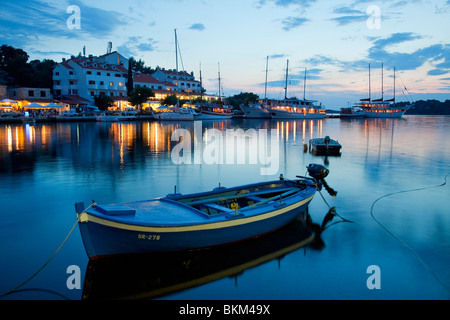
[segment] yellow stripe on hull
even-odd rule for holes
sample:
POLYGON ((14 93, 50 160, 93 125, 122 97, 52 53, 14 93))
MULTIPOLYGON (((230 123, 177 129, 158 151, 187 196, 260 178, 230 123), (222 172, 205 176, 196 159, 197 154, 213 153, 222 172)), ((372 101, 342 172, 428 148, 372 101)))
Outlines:
POLYGON ((282 214, 286 212, 291 211, 309 202, 313 199, 314 195, 311 196, 303 200, 283 208, 266 213, 248 217, 233 219, 226 221, 215 222, 185 226, 178 226, 166 227, 142 226, 122 223, 96 217, 85 212, 78 215, 79 222, 84 223, 93 222, 101 225, 124 230, 152 233, 171 233, 192 231, 209 230, 219 229, 229 227, 242 225, 268 219, 282 214))

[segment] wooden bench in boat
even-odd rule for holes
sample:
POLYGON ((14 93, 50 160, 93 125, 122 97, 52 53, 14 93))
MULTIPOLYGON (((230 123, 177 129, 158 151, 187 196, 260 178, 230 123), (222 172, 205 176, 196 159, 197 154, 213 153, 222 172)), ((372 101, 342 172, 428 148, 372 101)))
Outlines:
POLYGON ((289 188, 266 189, 258 191, 247 193, 232 195, 224 197, 209 198, 192 201, 182 202, 185 204, 190 206, 209 203, 212 203, 216 201, 235 200, 241 198, 247 198, 254 197, 258 198, 258 201, 264 201, 268 199, 257 196, 266 194, 275 193, 284 193, 282 196, 287 193, 290 194, 299 190, 299 188, 295 187, 287 187, 289 188))
POLYGON ((202 206, 209 208, 215 209, 215 210, 228 213, 232 213, 235 211, 233 210, 228 208, 217 204, 211 203, 202 204, 202 206))

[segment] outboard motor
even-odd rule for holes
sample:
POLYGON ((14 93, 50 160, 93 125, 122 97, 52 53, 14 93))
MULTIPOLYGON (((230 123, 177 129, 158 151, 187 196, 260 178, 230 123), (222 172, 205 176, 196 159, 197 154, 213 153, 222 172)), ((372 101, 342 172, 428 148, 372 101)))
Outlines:
POLYGON ((328 192, 329 194, 335 198, 337 194, 337 192, 330 187, 328 185, 325 180, 325 177, 329 174, 329 170, 323 166, 319 164, 310 164, 307 166, 308 174, 315 179, 318 183, 318 184, 322 184, 328 192))

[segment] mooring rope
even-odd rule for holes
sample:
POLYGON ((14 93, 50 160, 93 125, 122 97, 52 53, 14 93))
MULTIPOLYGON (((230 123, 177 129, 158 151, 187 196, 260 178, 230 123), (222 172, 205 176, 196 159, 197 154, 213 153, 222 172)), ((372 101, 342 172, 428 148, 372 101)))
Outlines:
POLYGON ((398 237, 376 218, 373 211, 375 204, 382 199, 390 196, 405 193, 425 190, 445 186, 447 182, 447 178, 450 174, 449 172, 444 178, 444 182, 438 185, 405 190, 395 192, 384 195, 375 200, 372 204, 370 212, 371 216, 374 220, 376 222, 387 232, 405 246, 408 250, 412 252, 417 259, 422 263, 427 270, 446 290, 450 292, 450 288, 436 275, 420 256, 420 255, 405 242, 398 237))
POLYGON ((77 220, 69 232, 64 240, 58 248, 46 263, 31 276, 26 280, 11 290, 1 295, 0 296, 1 297, 3 297, 13 293, 30 281, 46 267, 56 255, 60 250, 63 246, 73 231, 78 222, 78 218, 77 220))
MULTIPOLYGON (((76 221, 69 232, 63 241, 47 262, 31 276, 19 285, 5 293, 0 295, 0 298, 11 294, 15 292, 20 288, 30 281, 42 271, 53 259, 61 249, 66 242, 78 223, 79 222, 79 218, 78 217, 76 221)), ((92 204, 85 209, 84 209, 82 213, 86 212, 89 208, 96 204, 93 202, 92 204)))
POLYGON ((353 221, 347 219, 338 214, 335 207, 331 207, 327 201, 326 200, 317 184, 315 184, 316 187, 321 197, 325 203, 328 207, 330 211, 333 215, 337 216, 343 220, 341 221, 335 222, 323 228, 323 230, 324 230, 330 226, 340 222, 346 222, 353 223, 353 221))

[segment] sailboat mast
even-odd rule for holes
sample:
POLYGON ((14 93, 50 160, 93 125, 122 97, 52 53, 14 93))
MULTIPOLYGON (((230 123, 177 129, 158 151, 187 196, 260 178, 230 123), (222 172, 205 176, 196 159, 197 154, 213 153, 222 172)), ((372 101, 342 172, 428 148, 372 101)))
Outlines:
POLYGON ((265 85, 265 100, 267 100, 267 86, 268 70, 268 62, 269 56, 267 56, 266 65, 266 70, 265 85))
POLYGON ((369 64, 369 103, 371 103, 371 81, 370 66, 370 62, 369 64))
POLYGON ((178 109, 179 105, 179 83, 178 66, 178 49, 177 38, 177 34, 176 29, 174 29, 175 37, 175 44, 176 62, 176 71, 177 89, 177 104, 176 106, 178 109))
POLYGON ((218 63, 218 75, 219 91, 219 100, 221 103, 221 90, 220 75, 220 63, 218 63))
POLYGON ((384 101, 384 96, 383 98, 384 92, 384 85, 383 78, 384 80, 383 69, 383 62, 381 66, 382 70, 382 84, 381 91, 382 95, 381 99, 383 103, 384 101))
POLYGON ((174 29, 175 37, 175 45, 176 61, 176 70, 178 76, 178 51, 177 38, 177 34, 176 29, 174 29))
POLYGON ((305 68, 304 83, 304 91, 303 100, 307 100, 305 99, 306 85, 306 68, 305 68))
POLYGON ((395 73, 396 69, 394 66, 394 80, 393 95, 393 102, 395 105, 395 87, 396 77, 395 73))
POLYGON ((202 80, 201 65, 201 61, 200 63, 200 71, 199 69, 200 83, 201 98, 200 102, 202 102, 203 98, 203 91, 202 80))
POLYGON ((285 99, 287 99, 287 88, 288 78, 288 74, 289 58, 287 61, 286 73, 285 88, 285 99))

